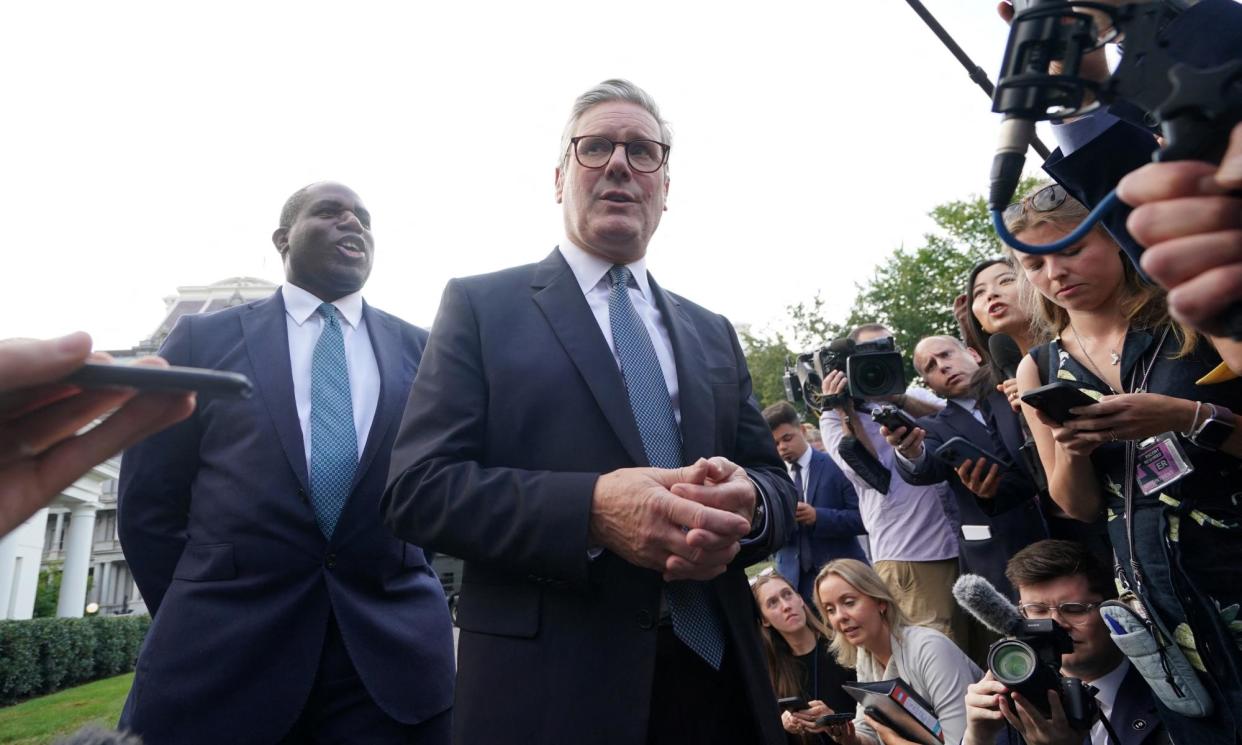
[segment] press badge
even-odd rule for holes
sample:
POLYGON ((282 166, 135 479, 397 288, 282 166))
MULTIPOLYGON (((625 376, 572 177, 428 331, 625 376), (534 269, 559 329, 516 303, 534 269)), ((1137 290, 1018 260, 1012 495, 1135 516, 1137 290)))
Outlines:
POLYGON ((1193 473, 1194 469, 1187 458, 1174 433, 1166 432, 1138 443, 1136 463, 1136 479, 1144 495, 1149 496, 1193 473))

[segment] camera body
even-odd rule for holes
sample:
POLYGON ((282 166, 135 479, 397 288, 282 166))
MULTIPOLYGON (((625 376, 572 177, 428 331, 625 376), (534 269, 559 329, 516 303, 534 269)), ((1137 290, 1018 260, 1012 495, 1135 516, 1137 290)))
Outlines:
POLYGON ((801 354, 787 364, 783 380, 788 400, 796 404, 803 404, 817 412, 843 406, 849 399, 862 400, 881 398, 905 393, 906 384, 902 359, 891 338, 882 338, 858 344, 849 338, 839 338, 815 351, 801 354), (823 379, 833 370, 845 373, 849 389, 836 397, 822 394, 823 379))
POLYGON ((1019 693, 1046 716, 1051 716, 1046 692, 1053 690, 1058 692, 1068 721, 1075 729, 1088 729, 1097 718, 1098 706, 1094 696, 1094 689, 1078 679, 1064 676, 1060 672, 1062 655, 1072 652, 1073 645, 1068 633, 1051 619, 1024 619, 1013 630, 1010 637, 995 642, 988 651, 987 665, 997 680, 1013 691, 1019 693))

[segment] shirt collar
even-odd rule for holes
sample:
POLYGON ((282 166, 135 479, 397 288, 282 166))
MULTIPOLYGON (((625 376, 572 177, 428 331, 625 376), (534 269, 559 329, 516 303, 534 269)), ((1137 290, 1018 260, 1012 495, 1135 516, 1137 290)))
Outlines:
POLYGON ((1097 689, 1096 699, 1106 708, 1111 711, 1115 703, 1120 688, 1128 672, 1130 664, 1128 659, 1123 658, 1120 664, 1110 672, 1100 678, 1087 682, 1097 689))
MULTIPOLYGON (((572 243, 567 239, 563 239, 558 248, 571 269, 584 295, 588 293, 606 278, 613 264, 602 258, 588 252, 572 243)), ((652 295, 644 257, 626 265, 630 270, 644 299, 654 304, 654 299, 652 295)))
MULTIPOLYGON (((281 288, 287 314, 292 318, 297 325, 301 326, 316 313, 323 301, 306 290, 290 283, 286 282, 281 288)), ((350 327, 357 329, 361 321, 363 306, 361 291, 359 291, 334 300, 331 304, 336 307, 342 318, 350 327)))
POLYGON ((809 464, 811 461, 813 449, 808 442, 806 449, 802 455, 796 462, 801 468, 804 473, 809 473, 809 464))
POLYGON ((968 412, 972 414, 978 407, 977 401, 973 398, 969 397, 956 397, 954 398, 948 399, 960 406, 968 412))

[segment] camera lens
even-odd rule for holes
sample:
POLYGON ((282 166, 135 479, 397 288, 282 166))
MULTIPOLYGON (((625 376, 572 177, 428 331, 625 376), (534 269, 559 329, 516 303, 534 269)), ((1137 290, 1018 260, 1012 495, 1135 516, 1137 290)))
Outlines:
POLYGON ((860 360, 856 376, 856 380, 865 395, 875 395, 886 391, 892 386, 893 380, 891 373, 887 365, 878 360, 860 360))
POLYGON ((1035 671, 1038 662, 1035 654, 1031 647, 1025 643, 1017 640, 1008 640, 996 643, 989 655, 988 664, 997 680, 1009 686, 1017 685, 1027 680, 1035 671))

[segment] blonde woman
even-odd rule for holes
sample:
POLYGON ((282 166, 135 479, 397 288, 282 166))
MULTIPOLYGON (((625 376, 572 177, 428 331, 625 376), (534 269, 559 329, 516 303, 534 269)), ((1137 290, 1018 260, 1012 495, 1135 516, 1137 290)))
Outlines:
MULTIPOLYGON (((1210 384, 1207 375, 1221 362, 1212 341, 1170 319, 1163 290, 1144 282, 1108 234, 1096 227, 1076 246, 1048 256, 1015 253, 1024 281, 1024 295, 1035 321, 1051 329, 1057 338, 1034 348, 1018 369, 1018 384, 1023 393, 1055 380, 1071 384, 1099 403, 1070 409, 1071 418, 1060 423, 1023 404, 1047 476, 1050 496, 1071 516, 1087 522, 1107 516, 1112 546, 1128 582, 1208 684, 1216 705, 1213 716, 1192 719, 1162 712, 1175 742, 1234 742, 1242 733, 1242 659, 1238 646, 1237 604, 1242 602, 1242 509, 1238 495, 1242 477, 1242 430, 1235 426, 1235 411, 1242 410, 1242 379, 1210 384), (1141 463, 1160 463, 1154 475, 1149 469, 1141 483, 1137 477, 1141 463), (1136 582, 1135 564, 1143 582, 1136 582)), ((1034 193, 1005 211, 1006 226, 1022 241, 1043 245, 1066 235, 1087 215, 1084 207, 1053 184, 1034 193)))
MULTIPOLYGON (((918 696, 931 704, 942 726, 946 745, 958 745, 966 730, 966 711, 964 701, 968 686, 982 678, 983 673, 949 638, 933 628, 913 624, 902 612, 892 592, 879 575, 865 563, 850 559, 830 561, 820 572, 815 581, 815 601, 832 634, 831 651, 843 667, 854 668, 859 682, 872 682, 902 678, 918 696)), ((896 745, 907 742, 892 730, 877 723, 857 707, 857 715, 852 722, 821 729, 842 745, 896 745)))

